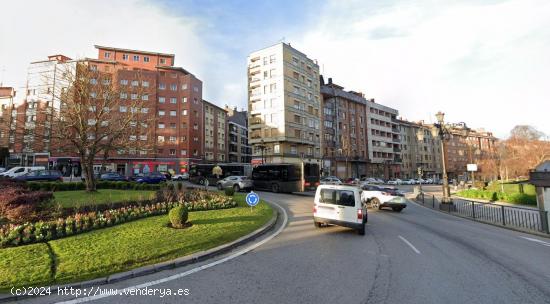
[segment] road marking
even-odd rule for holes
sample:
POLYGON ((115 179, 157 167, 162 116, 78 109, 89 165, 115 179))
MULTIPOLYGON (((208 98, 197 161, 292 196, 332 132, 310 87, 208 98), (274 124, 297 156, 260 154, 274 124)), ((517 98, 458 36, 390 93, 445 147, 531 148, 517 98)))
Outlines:
MULTIPOLYGON (((281 233, 286 226, 288 221, 288 216, 285 210, 279 205, 275 203, 271 203, 281 210, 284 216, 283 223, 275 233, 260 241, 244 249, 224 258, 189 270, 181 273, 157 280, 147 282, 137 285, 127 287, 122 289, 118 294, 124 294, 124 291, 127 291, 135 289, 140 289, 164 283, 185 277, 187 276, 223 263, 233 259, 249 252, 268 242, 276 236, 281 233)), ((57 302, 57 304, 68 304, 88 302, 111 296, 113 295, 105 294, 103 295, 96 295, 67 301, 57 302)))
POLYGON ((399 235, 398 237, 409 246, 412 250, 418 254, 421 254, 421 252, 413 245, 408 240, 403 237, 399 235))
POLYGON ((550 247, 550 243, 542 241, 537 239, 521 236, 519 237, 530 241, 532 241, 538 243, 542 245, 550 247))

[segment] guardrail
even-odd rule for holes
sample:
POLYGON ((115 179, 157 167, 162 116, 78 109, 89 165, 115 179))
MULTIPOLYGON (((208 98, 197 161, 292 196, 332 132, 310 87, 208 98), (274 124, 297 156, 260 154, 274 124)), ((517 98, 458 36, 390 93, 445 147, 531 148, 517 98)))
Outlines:
POLYGON ((550 234, 548 222, 548 212, 534 209, 501 205, 471 201, 459 199, 454 199, 452 204, 443 204, 433 195, 426 196, 423 192, 416 197, 416 201, 427 207, 470 218, 477 221, 489 223, 501 226, 542 233, 550 234))

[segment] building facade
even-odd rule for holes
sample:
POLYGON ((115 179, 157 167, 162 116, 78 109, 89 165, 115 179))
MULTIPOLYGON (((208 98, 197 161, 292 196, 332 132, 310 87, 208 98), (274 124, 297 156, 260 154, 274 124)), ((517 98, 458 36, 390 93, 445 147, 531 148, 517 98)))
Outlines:
POLYGON ((367 174, 372 177, 388 179, 393 178, 399 178, 401 175, 400 171, 402 162, 400 144, 400 131, 397 118, 398 110, 376 103, 373 98, 367 101, 367 130, 369 139, 367 148, 371 162, 370 170, 367 174))
POLYGON ((227 114, 225 110, 203 99, 204 113, 204 160, 208 162, 227 162, 227 131, 228 127, 227 122, 227 114))
POLYGON ((411 122, 399 119, 399 123, 401 142, 401 154, 402 158, 401 175, 401 179, 415 179, 419 178, 419 168, 423 178, 429 178, 437 180, 442 177, 441 142, 439 137, 433 137, 432 131, 432 125, 428 125, 421 122, 411 122))
POLYGON ((253 148, 253 163, 260 163, 264 162, 273 163, 316 163, 320 165, 321 158, 320 127, 320 110, 319 67, 316 62, 286 43, 280 43, 252 53, 248 57, 248 99, 249 125, 249 142, 253 148))
POLYGON ((322 97, 321 128, 322 137, 321 141, 323 160, 322 165, 323 175, 329 175, 336 176, 343 179, 350 177, 359 178, 367 175, 367 166, 369 162, 369 156, 367 148, 367 101, 361 93, 350 91, 345 91, 343 87, 333 83, 331 78, 328 78, 328 83, 325 84, 322 76, 320 89, 322 97))
POLYGON ((5 168, 8 164, 8 160, 10 145, 14 139, 11 135, 13 134, 15 128, 15 124, 12 129, 12 110, 14 106, 14 99, 16 95, 16 91, 11 87, 0 87, 0 166, 5 168))
POLYGON ((252 149, 248 142, 248 122, 247 111, 238 111, 236 107, 232 108, 226 105, 225 109, 228 119, 228 161, 235 163, 250 163, 252 158, 252 149))
MULTIPOLYGON (((62 111, 57 95, 69 85, 62 81, 61 73, 70 65, 74 65, 78 62, 85 65, 91 70, 110 75, 109 80, 122 92, 120 98, 124 103, 127 99, 129 105, 135 99, 142 99, 144 106, 140 111, 151 117, 154 122, 148 125, 137 121, 131 122, 130 127, 145 130, 142 135, 133 136, 128 140, 147 144, 135 145, 145 148, 131 148, 115 151, 96 160, 95 170, 115 171, 127 175, 156 171, 179 172, 186 172, 189 164, 201 162, 205 158, 204 143, 205 120, 202 93, 202 82, 184 68, 174 66, 174 55, 161 53, 97 46, 99 58, 74 60, 62 55, 49 56, 48 60, 30 63, 25 101, 12 110, 12 121, 21 132, 15 132, 13 143, 10 147, 10 157, 12 164, 45 165, 59 169, 64 173, 79 175, 79 159, 76 153, 58 149, 55 142, 51 141, 48 119, 54 111, 62 111)), ((136 110, 121 105, 116 111, 121 113, 136 110)), ((90 81, 91 90, 100 83, 90 81)), ((219 133, 221 137, 227 136, 225 131, 219 133)), ((220 143, 221 150, 225 149, 225 143, 220 143)))

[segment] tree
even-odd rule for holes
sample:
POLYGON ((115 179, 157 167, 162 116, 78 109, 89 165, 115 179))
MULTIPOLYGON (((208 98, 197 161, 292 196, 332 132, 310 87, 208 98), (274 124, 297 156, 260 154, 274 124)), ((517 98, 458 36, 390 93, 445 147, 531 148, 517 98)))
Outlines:
POLYGON ((520 139, 527 140, 539 140, 544 137, 545 137, 545 134, 532 126, 526 125, 517 125, 511 130, 510 134, 510 138, 520 139))
POLYGON ((146 104, 151 94, 148 90, 149 86, 144 86, 141 71, 118 71, 115 62, 109 70, 114 72, 100 72, 96 65, 90 65, 90 61, 82 60, 63 65, 62 79, 56 80, 63 85, 54 86, 54 102, 58 100, 58 107, 54 107, 50 118, 44 124, 51 127, 50 135, 52 150, 59 152, 75 153, 80 159, 87 191, 96 191, 96 181, 93 172, 94 160, 103 158, 112 153, 118 153, 123 154, 129 151, 138 151, 148 153, 154 142, 149 127, 154 120, 154 113, 150 113, 146 104), (122 72, 129 78, 119 83, 118 75, 122 72))

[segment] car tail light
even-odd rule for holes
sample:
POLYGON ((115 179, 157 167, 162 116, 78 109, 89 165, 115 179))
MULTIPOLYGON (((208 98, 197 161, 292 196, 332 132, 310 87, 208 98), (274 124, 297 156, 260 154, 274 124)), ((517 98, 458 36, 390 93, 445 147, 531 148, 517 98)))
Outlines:
POLYGON ((305 187, 309 187, 311 185, 310 182, 304 182, 304 185, 305 187))
POLYGON ((316 182, 315 185, 315 186, 319 186, 320 184, 320 182, 316 182))
POLYGON ((363 218, 363 214, 362 209, 357 209, 357 218, 358 220, 362 220, 363 218))

